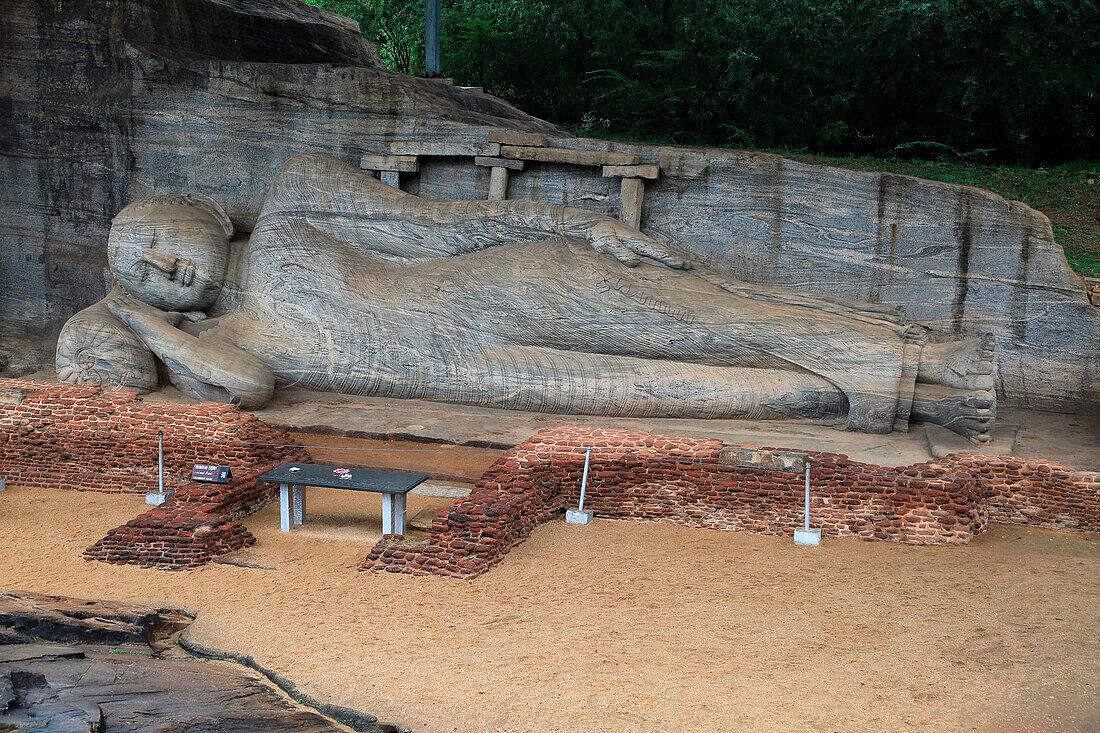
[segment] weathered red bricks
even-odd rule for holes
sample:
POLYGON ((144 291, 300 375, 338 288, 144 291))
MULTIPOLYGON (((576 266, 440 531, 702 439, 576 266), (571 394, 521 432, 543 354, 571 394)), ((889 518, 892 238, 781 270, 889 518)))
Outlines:
MULTIPOLYGON (((470 496, 436 515, 428 543, 413 543, 397 538, 383 538, 370 553, 360 569, 472 577, 489 569, 539 524, 559 516, 567 506, 576 506, 585 447, 593 447, 585 505, 599 516, 620 519, 670 521, 691 526, 752 531, 771 534, 790 534, 802 523, 803 470, 720 464, 721 441, 657 435, 639 431, 560 426, 546 429, 506 453, 483 476, 470 496)), ((809 452, 812 469, 812 523, 827 535, 920 544, 965 544, 991 521, 1086 530, 1100 530, 1100 477, 1066 476, 1075 472, 1064 466, 1009 457, 960 454, 914 466, 889 468, 852 461, 845 455, 809 452)))

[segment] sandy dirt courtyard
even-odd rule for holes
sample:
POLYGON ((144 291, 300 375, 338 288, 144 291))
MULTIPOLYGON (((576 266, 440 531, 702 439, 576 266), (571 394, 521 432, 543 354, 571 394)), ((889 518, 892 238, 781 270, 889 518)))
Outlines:
POLYGON ((584 528, 555 522, 539 528, 498 567, 474 581, 356 572, 377 531, 378 497, 313 490, 306 528, 280 534, 275 506, 246 520, 259 542, 240 557, 263 568, 213 564, 197 571, 176 573, 84 562, 79 553, 108 530, 146 509, 142 497, 13 488, 0 493, 0 588, 181 605, 199 615, 191 633, 201 643, 250 654, 320 698, 364 710, 419 731, 952 731, 1100 731, 1100 537, 999 526, 965 548, 926 548, 828 538, 819 549, 794 547, 790 539, 649 523, 599 521, 584 528))

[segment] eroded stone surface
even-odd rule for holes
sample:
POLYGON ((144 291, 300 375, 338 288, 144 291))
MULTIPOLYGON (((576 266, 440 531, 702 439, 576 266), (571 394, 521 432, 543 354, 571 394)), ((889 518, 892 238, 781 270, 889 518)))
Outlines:
MULTIPOLYGON (((132 203, 114 218, 108 242, 111 272, 121 287, 103 302, 71 318, 58 339, 58 376, 79 366, 61 354, 84 354, 104 384, 133 380, 134 354, 146 348, 167 366, 172 384, 200 399, 231 402, 250 409, 266 406, 277 383, 350 394, 429 399, 528 411, 623 416, 833 420, 851 430, 878 433, 907 429, 911 414, 977 440, 989 441, 995 413, 993 338, 960 340, 905 320, 890 309, 839 299, 807 299, 800 291, 761 287, 683 262, 675 250, 638 231, 636 221, 620 222, 582 209, 521 201, 439 202, 399 191, 327 155, 309 153, 291 157, 275 176, 250 239, 234 248, 230 218, 207 196, 158 196, 132 203), (130 342, 98 338, 127 330, 134 334, 130 342)), ((621 184, 642 187, 641 179, 623 178, 621 184)))
MULTIPOLYGON (((745 280, 799 289, 811 297, 831 295, 905 307, 910 317, 955 336, 996 334, 999 390, 1010 402, 1036 408, 1090 412, 1100 408, 1100 314, 1068 267, 1042 214, 977 189, 887 174, 862 173, 807 165, 766 154, 576 140, 487 96, 425 80, 410 79, 376 68, 372 51, 346 22, 294 3, 108 1, 72 3, 3 0, 3 101, 10 111, 0 135, 0 167, 6 181, 0 225, 7 287, 0 294, 0 326, 26 353, 8 354, 11 363, 47 363, 52 342, 40 354, 24 336, 49 336, 72 314, 103 296, 106 233, 110 219, 127 203, 151 194, 196 191, 217 199, 241 230, 251 229, 267 183, 289 152, 309 146, 357 163, 363 153, 382 154, 393 140, 480 143, 499 128, 546 135, 550 146, 619 153, 662 168, 662 176, 647 186, 641 216, 642 229, 681 248, 688 259, 745 280)), ((620 209, 618 181, 574 165, 533 163, 510 177, 507 197, 573 205, 614 217, 620 209)), ((467 159, 431 158, 402 184, 410 192, 446 199, 485 199, 491 172, 467 159)))
MULTIPOLYGON (((106 733, 123 731, 167 733, 171 731, 210 731, 250 733, 254 731, 297 731, 313 733, 347 730, 330 719, 291 701, 260 675, 241 666, 184 658, 169 638, 192 622, 191 616, 176 608, 28 593, 8 592, 0 594, 0 730, 106 733), (172 658, 158 655, 167 649, 172 658)), ((368 715, 355 714, 356 729, 373 733, 399 730, 368 715)))

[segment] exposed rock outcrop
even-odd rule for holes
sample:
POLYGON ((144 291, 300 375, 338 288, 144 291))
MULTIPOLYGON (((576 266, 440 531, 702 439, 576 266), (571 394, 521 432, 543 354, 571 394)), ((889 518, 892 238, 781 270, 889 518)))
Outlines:
POLYGON ((0 730, 86 731, 92 733, 119 731, 212 731, 249 733, 253 731, 294 731, 324 733, 352 729, 369 733, 380 733, 404 730, 392 724, 379 722, 374 716, 309 699, 308 704, 322 712, 315 712, 301 705, 308 697, 276 673, 258 668, 250 658, 207 649, 202 654, 241 662, 262 674, 241 667, 210 663, 186 657, 175 644, 175 635, 190 624, 193 617, 176 608, 28 593, 0 592, 0 730))
MULTIPOLYGON (((486 140, 489 129, 504 128, 546 134, 552 146, 619 151, 661 167, 661 178, 646 183, 640 224, 650 234, 674 243, 690 258, 744 280, 904 307, 912 319, 934 324, 945 337, 996 333, 1001 392, 1005 403, 1067 411, 1100 411, 1100 313, 1068 267, 1043 214, 979 189, 885 174, 863 173, 802 164, 765 153, 658 147, 574 139, 496 99, 434 81, 409 78, 379 68, 374 51, 347 21, 289 0, 102 0, 98 2, 0 0, 0 75, 0 172, 6 183, 0 194, 0 249, 6 286, 0 293, 0 334, 38 338, 46 351, 64 319, 104 296, 105 245, 110 219, 128 203, 151 194, 195 191, 211 196, 226 208, 240 231, 249 229, 266 186, 280 164, 297 151, 320 150, 354 164, 362 153, 386 153, 392 140, 486 140)), ((620 206, 619 184, 588 167, 532 162, 510 175, 506 196, 568 204, 616 216, 620 206)), ((401 182, 411 193, 440 198, 486 198, 490 171, 464 158, 428 158, 401 182)))

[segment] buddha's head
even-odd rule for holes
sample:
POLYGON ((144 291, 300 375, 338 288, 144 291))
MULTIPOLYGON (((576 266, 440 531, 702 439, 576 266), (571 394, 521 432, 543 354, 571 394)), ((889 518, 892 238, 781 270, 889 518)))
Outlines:
POLYGON ((217 203, 205 196, 191 194, 184 196, 158 196, 138 201, 124 208, 113 220, 108 242, 108 259, 110 268, 117 281, 127 292, 145 302, 163 310, 182 311, 202 310, 214 303, 223 285, 229 256, 229 242, 234 230, 229 218, 217 203))

